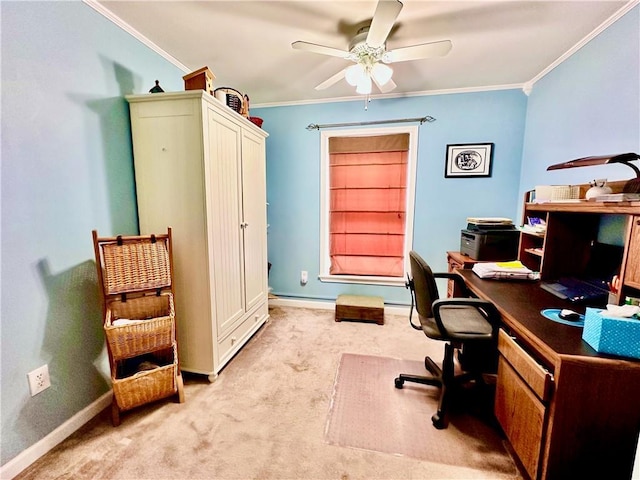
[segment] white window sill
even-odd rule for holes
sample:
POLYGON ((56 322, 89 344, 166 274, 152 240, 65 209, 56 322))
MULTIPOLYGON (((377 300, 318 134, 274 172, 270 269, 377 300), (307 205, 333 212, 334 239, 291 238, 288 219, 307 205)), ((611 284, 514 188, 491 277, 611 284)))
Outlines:
POLYGON ((357 284, 379 285, 386 286, 399 286, 404 287, 406 282, 405 278, 395 277, 360 276, 352 275, 321 275, 318 277, 321 282, 334 283, 357 284))

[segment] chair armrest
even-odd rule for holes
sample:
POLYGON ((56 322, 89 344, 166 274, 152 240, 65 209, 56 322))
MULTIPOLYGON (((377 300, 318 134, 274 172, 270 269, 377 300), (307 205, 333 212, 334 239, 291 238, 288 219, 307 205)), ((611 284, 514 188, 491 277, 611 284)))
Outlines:
POLYGON ((433 273, 434 278, 445 278, 455 280, 455 277, 458 277, 458 274, 453 272, 439 272, 437 273, 433 273))
POLYGON ((435 301, 432 306, 434 319, 438 327, 442 334, 448 336, 449 334, 441 319, 440 310, 443 306, 468 306, 476 308, 491 325, 495 333, 497 334, 497 330, 500 324, 500 315, 497 309, 493 303, 486 300, 475 298, 449 298, 445 299, 440 299, 435 301))
POLYGON ((470 297, 472 296, 471 292, 464 281, 464 280, 458 273, 452 272, 441 272, 433 274, 434 278, 441 278, 450 280, 454 281, 458 290, 466 297, 470 297))

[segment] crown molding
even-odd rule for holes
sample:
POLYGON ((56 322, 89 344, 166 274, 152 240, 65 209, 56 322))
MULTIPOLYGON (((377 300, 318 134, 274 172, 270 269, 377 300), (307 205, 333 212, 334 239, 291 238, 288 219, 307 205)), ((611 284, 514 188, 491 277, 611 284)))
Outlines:
MULTIPOLYGON (((371 100, 395 98, 403 98, 440 95, 468 93, 476 93, 490 91, 524 89, 526 84, 506 84, 501 85, 470 87, 451 89, 445 89, 424 91, 408 92, 397 94, 386 94, 370 95, 371 100)), ((252 104, 252 108, 263 108, 287 106, 299 106, 303 105, 357 101, 364 102, 366 98, 365 94, 355 96, 327 98, 326 99, 306 100, 286 102, 276 102, 256 104, 252 104)))
POLYGON ((123 30, 128 33, 155 52, 184 72, 188 74, 191 70, 174 57, 158 46, 130 25, 115 15, 95 0, 81 0, 87 5, 115 24, 123 30))

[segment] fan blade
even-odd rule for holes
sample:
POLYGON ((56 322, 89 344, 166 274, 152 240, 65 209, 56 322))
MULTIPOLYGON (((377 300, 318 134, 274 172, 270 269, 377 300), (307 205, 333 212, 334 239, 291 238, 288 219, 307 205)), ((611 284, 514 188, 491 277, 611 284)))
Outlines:
POLYGON ((379 0, 369 30, 366 41, 369 46, 377 48, 384 44, 403 6, 401 2, 397 0, 379 0))
POLYGON ((323 90, 333 85, 345 77, 345 73, 346 69, 344 69, 339 72, 315 87, 316 90, 323 90))
POLYGON ((452 42, 448 40, 441 41, 422 44, 395 49, 385 53, 382 60, 386 63, 400 62, 435 57, 446 55, 452 48, 452 42))
POLYGON ((388 82, 383 85, 381 85, 376 81, 374 77, 372 77, 372 79, 378 88, 382 93, 387 93, 391 91, 396 88, 397 85, 392 81, 394 80, 389 80, 388 82))
POLYGON ((296 41, 291 44, 293 49, 303 50, 324 55, 327 55, 347 59, 349 58, 349 52, 330 47, 324 46, 302 41, 296 41))

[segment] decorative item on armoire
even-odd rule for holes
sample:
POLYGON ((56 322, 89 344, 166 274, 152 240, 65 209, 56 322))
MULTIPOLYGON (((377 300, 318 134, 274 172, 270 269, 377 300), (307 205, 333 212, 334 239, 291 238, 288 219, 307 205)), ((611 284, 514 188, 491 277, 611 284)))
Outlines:
POLYGON ((251 116, 249 118, 250 121, 259 127, 262 127, 263 121, 263 119, 259 117, 255 117, 251 116))
POLYGON ((243 107, 244 99, 242 94, 238 90, 228 87, 220 87, 214 90, 214 95, 215 97, 229 107, 238 113, 240 113, 243 111, 243 107))
POLYGON ((250 115, 249 110, 249 106, 250 102, 249 98, 247 94, 244 94, 242 107, 240 113, 240 114, 246 118, 249 118, 250 115))
POLYGON ((171 227, 166 234, 138 236, 99 237, 96 230, 92 231, 98 278, 101 292, 103 308, 103 325, 110 365, 113 393, 111 414, 114 427, 120 425, 120 412, 173 395, 179 403, 184 403, 184 388, 178 360, 173 284, 171 227))
POLYGON ((150 89, 149 92, 150 93, 163 93, 164 91, 159 84, 159 80, 155 80, 155 86, 150 89))

